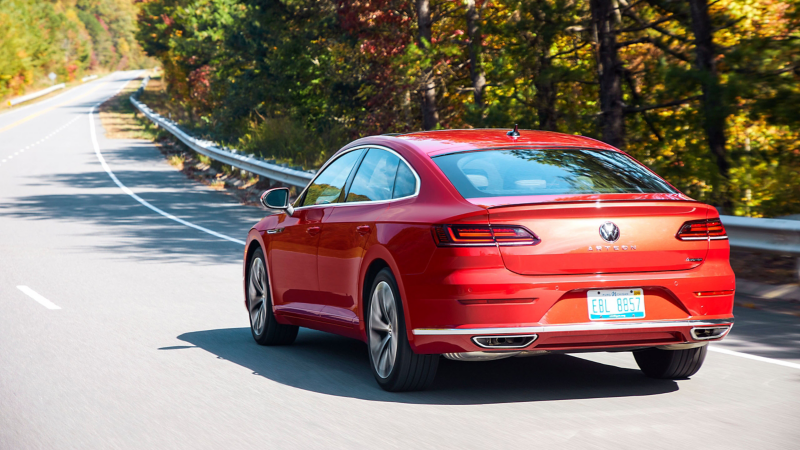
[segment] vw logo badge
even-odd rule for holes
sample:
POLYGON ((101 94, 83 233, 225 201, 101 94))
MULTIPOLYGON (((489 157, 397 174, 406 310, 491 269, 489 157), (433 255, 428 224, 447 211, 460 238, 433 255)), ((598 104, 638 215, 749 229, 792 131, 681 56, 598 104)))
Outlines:
POLYGON ((620 232, 618 227, 612 222, 606 222, 600 226, 599 231, 600 235, 602 239, 609 243, 614 242, 618 240, 620 236, 620 232))

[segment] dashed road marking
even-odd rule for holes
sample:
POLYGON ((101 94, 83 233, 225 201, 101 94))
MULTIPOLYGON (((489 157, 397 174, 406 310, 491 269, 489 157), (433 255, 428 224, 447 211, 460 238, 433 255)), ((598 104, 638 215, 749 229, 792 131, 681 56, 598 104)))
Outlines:
POLYGON ((43 139, 27 146, 17 151, 12 154, 7 156, 7 159, 3 159, 0 164, 5 163, 7 160, 19 155, 32 147, 34 147, 47 140, 58 133, 66 128, 77 120, 84 116, 79 115, 60 127, 50 134, 43 139))
POLYGON ((62 309, 50 301, 27 286, 21 285, 16 287, 28 296, 48 309, 55 310, 62 309))

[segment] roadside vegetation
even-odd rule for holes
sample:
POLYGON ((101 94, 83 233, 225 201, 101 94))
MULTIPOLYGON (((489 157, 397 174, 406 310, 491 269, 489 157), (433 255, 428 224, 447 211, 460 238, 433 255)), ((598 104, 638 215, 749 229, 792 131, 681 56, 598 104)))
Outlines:
POLYGON ((73 82, 89 74, 102 74, 110 71, 138 68, 153 64, 152 60, 145 55, 135 37, 138 8, 132 0, 0 0, 0 100, 47 87, 54 83, 73 82), (53 82, 47 77, 52 72, 58 76, 53 82))
POLYGON ((316 167, 347 141, 364 135, 440 128, 519 127, 581 134, 602 139, 631 153, 693 197, 739 215, 776 216, 800 212, 800 107, 800 11, 797 0, 641 0, 497 0, 493 1, 393 0, 348 2, 328 0, 152 0, 143 4, 137 35, 144 50, 162 63, 172 109, 181 109, 180 122, 205 136, 263 157, 286 159, 310 169, 316 167))

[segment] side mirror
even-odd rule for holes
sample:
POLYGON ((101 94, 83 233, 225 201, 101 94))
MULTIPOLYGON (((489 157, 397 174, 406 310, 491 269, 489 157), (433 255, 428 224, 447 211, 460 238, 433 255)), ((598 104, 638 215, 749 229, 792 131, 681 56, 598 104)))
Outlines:
POLYGON ((291 217, 294 211, 294 210, 289 201, 289 189, 285 187, 279 187, 281 188, 276 188, 265 191, 261 196, 261 202, 267 209, 281 210, 285 211, 291 217))

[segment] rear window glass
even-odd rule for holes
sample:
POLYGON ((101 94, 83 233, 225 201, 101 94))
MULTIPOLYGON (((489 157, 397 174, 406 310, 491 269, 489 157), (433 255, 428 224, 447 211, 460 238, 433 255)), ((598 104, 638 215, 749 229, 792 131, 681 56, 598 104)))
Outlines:
POLYGON ((621 193, 677 193, 669 185, 627 156, 613 151, 575 149, 561 149, 515 150, 489 150, 442 155, 432 158, 464 198, 539 195, 621 193))

